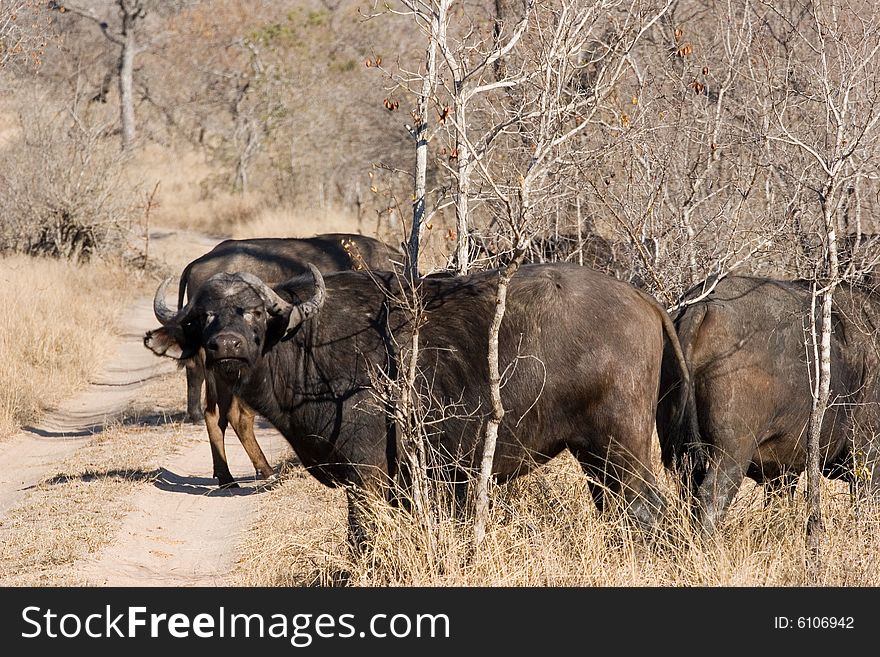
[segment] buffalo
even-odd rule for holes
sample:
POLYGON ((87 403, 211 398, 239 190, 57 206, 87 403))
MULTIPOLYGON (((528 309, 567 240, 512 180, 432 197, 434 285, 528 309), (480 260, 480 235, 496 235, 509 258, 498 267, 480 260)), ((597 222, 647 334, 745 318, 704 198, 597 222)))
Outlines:
MULTIPOLYGON (((146 333, 144 344, 156 353, 187 359, 203 348, 208 370, 281 432, 309 472, 325 485, 347 487, 351 536, 358 536, 360 501, 374 494, 391 499, 391 484, 403 471, 397 426, 381 403, 378 381, 392 379, 403 365, 397 345, 408 344, 413 328, 412 315, 402 301, 412 288, 392 272, 338 272, 324 276, 313 266, 309 275, 272 287, 249 273, 219 274, 206 281, 184 307, 173 311, 164 302, 167 280, 157 291, 153 309, 163 327, 146 333)), ((655 300, 632 286, 591 269, 567 264, 524 264, 511 282, 499 339, 499 364, 506 372, 501 398, 506 411, 499 433, 493 473, 500 482, 524 474, 568 448, 589 476, 594 499, 601 510, 609 493, 622 501, 628 514, 640 527, 654 527, 666 504, 656 486, 650 458, 664 341, 678 344, 670 318, 655 300)), ((419 365, 436 411, 430 426, 431 452, 460 491, 479 464, 485 424, 491 409, 486 343, 495 306, 498 271, 462 276, 430 276, 416 282, 425 312, 421 315, 419 365)), ((690 380, 681 350, 677 350, 681 378, 690 380)), ((693 412, 693 403, 682 402, 682 412, 693 412)))
MULTIPOLYGON (((687 440, 680 430, 678 395, 671 394, 681 383, 673 350, 667 350, 663 365, 662 390, 657 425, 664 465, 680 470, 685 490, 693 494, 697 519, 706 532, 714 531, 746 476, 777 490, 792 489, 807 462, 806 433, 813 400, 810 388, 815 380, 815 367, 810 339, 811 283, 804 281, 787 281, 745 276, 730 276, 718 281, 711 280, 697 286, 684 296, 684 305, 673 317, 680 343, 691 371, 699 430, 687 440)), ((835 291, 831 356, 831 405, 824 416, 820 444, 822 469, 827 477, 864 482, 863 491, 880 488, 880 467, 874 467, 880 456, 880 384, 880 353, 875 335, 880 325, 880 299, 857 287, 842 285, 835 291)))
MULTIPOLYGON (((352 269, 391 269, 402 257, 399 251, 379 240, 356 234, 332 233, 306 238, 265 238, 222 241, 210 251, 189 263, 181 274, 178 293, 178 308, 183 307, 185 299, 193 297, 204 283, 219 272, 250 272, 269 284, 280 283, 308 271, 307 262, 311 262, 324 272, 352 269)), ((258 478, 270 478, 274 472, 258 444, 253 432, 254 412, 232 394, 226 385, 205 371, 203 353, 185 360, 187 383, 187 417, 192 421, 205 421, 210 441, 214 468, 213 473, 221 486, 235 485, 225 457, 224 436, 226 427, 231 424, 252 462, 258 478), (206 390, 204 415, 201 404, 201 389, 204 382, 206 390)))

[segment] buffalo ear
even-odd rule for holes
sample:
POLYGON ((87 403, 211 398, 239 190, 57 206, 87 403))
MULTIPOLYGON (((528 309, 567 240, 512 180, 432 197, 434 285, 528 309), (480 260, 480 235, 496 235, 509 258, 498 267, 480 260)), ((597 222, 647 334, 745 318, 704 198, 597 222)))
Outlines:
POLYGON ((274 314, 270 312, 267 323, 266 338, 265 349, 269 349, 278 343, 288 338, 287 331, 288 322, 290 314, 290 309, 286 309, 285 311, 278 314, 274 314))
POLYGON ((143 339, 145 347, 157 355, 180 360, 190 359, 198 353, 198 346, 187 343, 183 335, 166 327, 163 327, 158 329, 147 331, 143 339))

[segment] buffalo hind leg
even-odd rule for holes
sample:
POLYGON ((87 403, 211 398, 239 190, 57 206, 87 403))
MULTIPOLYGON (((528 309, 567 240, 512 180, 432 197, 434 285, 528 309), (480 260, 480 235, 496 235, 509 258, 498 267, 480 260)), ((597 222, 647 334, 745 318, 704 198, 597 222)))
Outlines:
POLYGON ((204 420, 204 414, 202 408, 202 402, 201 398, 202 386, 205 381, 204 364, 200 353, 194 357, 186 360, 185 364, 187 387, 187 407, 185 419, 189 422, 197 423, 204 420))
MULTIPOLYGON (((626 514, 639 528, 648 531, 653 530, 665 512, 666 501, 657 488, 653 472, 648 465, 648 441, 645 441, 645 454, 636 454, 610 436, 634 435, 631 431, 626 432, 622 429, 610 432, 606 429, 602 434, 594 432, 593 436, 605 435, 604 439, 596 440, 590 445, 569 445, 570 449, 579 461, 584 472, 591 478, 590 489, 599 510, 607 508, 607 497, 609 493, 622 500, 626 514)), ((636 444, 630 440, 627 444, 636 444)))
POLYGON ((745 475, 744 459, 736 454, 713 448, 710 458, 707 472, 697 491, 697 513, 702 530, 706 536, 714 534, 741 485, 745 475))
POLYGON ((799 478, 799 473, 793 472, 789 470, 785 470, 779 476, 769 479, 764 482, 764 504, 765 508, 784 501, 790 504, 794 501, 797 485, 799 478))
POLYGON ((245 403, 233 395, 230 405, 228 415, 229 421, 254 466, 257 478, 262 479, 273 479, 276 475, 274 469, 268 462, 255 437, 254 428, 255 412, 245 403))
POLYGON ((224 437, 228 422, 228 416, 232 398, 230 391, 224 386, 218 386, 213 376, 206 376, 206 404, 204 416, 212 453, 213 469, 213 474, 221 487, 237 487, 229 469, 225 451, 224 437))

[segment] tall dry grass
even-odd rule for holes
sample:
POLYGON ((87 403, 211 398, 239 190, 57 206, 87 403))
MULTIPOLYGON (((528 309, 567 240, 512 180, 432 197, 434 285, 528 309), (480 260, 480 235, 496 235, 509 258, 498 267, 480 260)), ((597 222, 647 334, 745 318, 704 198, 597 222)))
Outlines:
POLYGON ((143 149, 129 165, 128 174, 132 180, 152 190, 158 184, 153 215, 156 224, 166 226, 237 238, 266 237, 305 237, 320 233, 335 232, 361 232, 372 235, 376 233, 377 223, 375 219, 363 219, 359 222, 356 214, 332 208, 296 210, 278 207, 259 193, 238 193, 227 189, 217 181, 223 171, 191 149, 164 149, 154 145, 143 149))
POLYGON ((434 530, 428 531, 406 512, 381 506, 374 511, 376 531, 373 550, 356 559, 346 549, 344 496, 310 485, 311 502, 304 500, 302 475, 284 483, 269 494, 244 546, 240 580, 243 584, 273 586, 346 584, 361 586, 799 586, 880 586, 880 510, 874 505, 853 506, 846 488, 838 483, 824 482, 823 493, 827 529, 818 579, 809 579, 805 562, 804 537, 807 510, 800 494, 795 501, 764 505, 762 489, 746 483, 716 538, 707 541, 689 527, 688 515, 667 481, 665 487, 672 506, 660 532, 649 538, 631 529, 619 513, 597 514, 583 473, 571 457, 562 457, 531 474, 497 490, 485 544, 477 555, 471 553, 471 523, 455 518, 447 503, 435 504, 434 530))
POLYGON ((106 355, 119 314, 144 284, 136 274, 117 265, 104 262, 81 264, 61 260, 14 255, 0 258, 0 414, 0 441, 22 426, 35 420, 40 414, 84 384, 106 355))

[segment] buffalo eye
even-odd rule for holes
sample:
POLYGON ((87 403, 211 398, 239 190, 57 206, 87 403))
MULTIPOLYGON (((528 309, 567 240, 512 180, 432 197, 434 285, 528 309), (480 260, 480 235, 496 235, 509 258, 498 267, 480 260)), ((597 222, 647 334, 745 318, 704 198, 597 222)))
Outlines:
POLYGON ((262 311, 258 309, 253 309, 244 312, 243 317, 247 322, 258 321, 262 316, 262 311))

